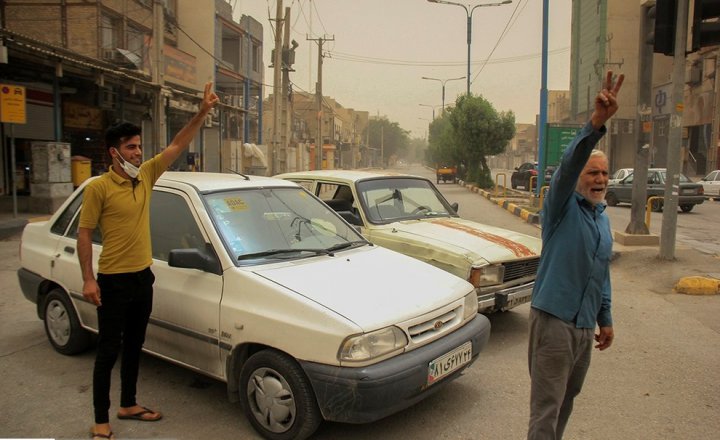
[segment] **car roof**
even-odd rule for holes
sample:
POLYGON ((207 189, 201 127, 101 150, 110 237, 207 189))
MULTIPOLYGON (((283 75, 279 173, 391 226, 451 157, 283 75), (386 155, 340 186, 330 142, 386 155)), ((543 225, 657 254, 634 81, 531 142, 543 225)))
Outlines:
POLYGON ((271 186, 274 187, 298 187, 298 185, 289 181, 269 177, 259 176, 246 176, 238 174, 202 172, 183 172, 169 171, 162 174, 156 185, 163 186, 174 186, 173 183, 182 183, 193 186, 200 192, 209 192, 230 189, 240 189, 259 188, 271 186))
POLYGON ((386 177, 406 177, 429 180, 423 177, 414 175, 377 170, 315 170, 313 171, 305 171, 285 173, 273 176, 280 179, 292 178, 297 179, 309 179, 316 180, 323 179, 339 181, 343 181, 348 183, 352 183, 363 180, 386 177))

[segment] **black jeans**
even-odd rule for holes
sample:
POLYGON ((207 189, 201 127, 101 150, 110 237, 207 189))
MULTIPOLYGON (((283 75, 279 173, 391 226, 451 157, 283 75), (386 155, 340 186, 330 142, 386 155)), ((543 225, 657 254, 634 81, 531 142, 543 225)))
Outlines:
POLYGON ((130 407, 136 405, 136 385, 138 376, 140 356, 152 307, 154 274, 149 268, 139 272, 116 274, 98 274, 97 279, 101 296, 101 306, 97 307, 99 335, 93 377, 93 401, 96 424, 109 422, 111 372, 118 356, 122 349, 121 372, 121 407, 130 407))

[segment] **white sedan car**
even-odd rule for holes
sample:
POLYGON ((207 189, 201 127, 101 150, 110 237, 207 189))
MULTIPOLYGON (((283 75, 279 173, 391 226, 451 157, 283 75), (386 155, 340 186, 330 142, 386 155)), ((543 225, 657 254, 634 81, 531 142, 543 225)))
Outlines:
MULTIPOLYGON (((315 197, 294 183, 270 178, 208 173, 168 172, 155 184, 151 204, 152 269, 155 275, 153 308, 144 348, 147 352, 227 383, 229 397, 241 402, 245 415, 260 434, 269 439, 303 439, 311 436, 322 420, 356 423, 370 422, 402 410, 436 392, 475 361, 489 337, 490 322, 477 312, 476 294, 471 284, 446 272, 403 255, 368 243, 356 230, 315 197)), ((75 354, 89 347, 89 334, 97 331, 96 307, 84 299, 77 250, 77 227, 85 182, 48 221, 27 224, 22 236, 19 281, 24 297, 36 304, 50 343, 61 354, 75 354)), ((96 264, 103 242, 98 232, 92 245, 96 264)))
POLYGON ((633 168, 622 168, 615 171, 608 181, 608 185, 612 184, 616 184, 628 176, 633 173, 633 168))
POLYGON ((705 196, 716 198, 720 197, 720 170, 714 170, 707 175, 698 182, 702 184, 704 191, 705 196))

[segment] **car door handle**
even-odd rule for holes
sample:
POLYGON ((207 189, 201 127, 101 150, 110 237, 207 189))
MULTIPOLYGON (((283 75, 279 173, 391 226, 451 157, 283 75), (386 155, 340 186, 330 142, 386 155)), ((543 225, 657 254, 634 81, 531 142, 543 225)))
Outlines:
POLYGON ((66 246, 65 248, 64 246, 64 251, 70 254, 74 254, 76 249, 70 246, 66 246))

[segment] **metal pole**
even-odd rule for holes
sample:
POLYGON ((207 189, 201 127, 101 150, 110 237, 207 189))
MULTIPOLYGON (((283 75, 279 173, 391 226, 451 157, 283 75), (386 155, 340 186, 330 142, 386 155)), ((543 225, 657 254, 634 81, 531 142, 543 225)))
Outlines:
POLYGON ((667 166, 663 210, 663 218, 660 241, 660 258, 667 260, 674 260, 676 233, 679 184, 679 178, 681 155, 682 130, 683 96, 685 69, 685 60, 687 32, 688 0, 677 0, 676 28, 674 50, 673 83, 673 111, 671 115, 667 159, 667 166))
POLYGON ((543 22, 542 35, 542 51, 541 74, 540 109, 539 116, 538 167, 536 193, 536 197, 540 195, 541 189, 544 185, 544 171, 546 166, 545 151, 547 120, 547 103, 548 99, 547 80, 548 54, 548 28, 549 6, 549 0, 543 0, 543 13, 542 18, 543 22))
POLYGON ((16 159, 16 154, 14 140, 14 124, 10 122, 9 127, 9 134, 11 157, 11 177, 12 183, 13 205, 13 217, 17 217, 18 210, 17 205, 17 187, 16 176, 17 172, 16 159))
POLYGON ((632 194, 631 216, 630 221, 626 228, 625 232, 629 234, 649 234, 649 230, 644 218, 646 209, 648 162, 650 138, 652 130, 652 115, 651 98, 653 55, 652 47, 646 40, 649 32, 653 29, 652 20, 648 15, 650 8, 641 5, 641 23, 639 35, 639 55, 638 80, 636 126, 639 128, 635 131, 636 145, 636 151, 634 161, 634 176, 632 194))
POLYGON ((271 169, 269 175, 273 175, 278 173, 278 163, 281 123, 281 101, 282 97, 281 88, 282 47, 282 4, 282 0, 277 1, 276 15, 275 36, 274 71, 273 96, 273 118, 272 147, 269 152, 271 157, 269 162, 271 169))
POLYGON ((475 6, 469 13, 466 7, 465 9, 468 15, 467 16, 467 94, 470 95, 470 91, 471 59, 471 46, 472 14, 477 6, 475 6))

